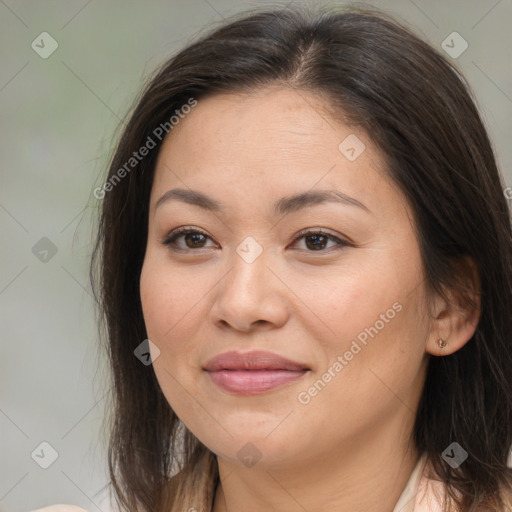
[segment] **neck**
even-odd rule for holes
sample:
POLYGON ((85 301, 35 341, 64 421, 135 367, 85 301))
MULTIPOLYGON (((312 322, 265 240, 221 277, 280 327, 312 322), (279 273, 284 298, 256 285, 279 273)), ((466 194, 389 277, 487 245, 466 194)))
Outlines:
POLYGON ((236 510, 247 512, 257 512, 264 510, 271 512, 296 512, 302 510, 313 512, 332 510, 339 512, 392 512, 420 456, 410 439, 412 420, 400 414, 385 426, 379 425, 377 436, 374 429, 347 441, 343 446, 323 454, 316 454, 314 460, 304 459, 283 465, 256 465, 251 468, 242 467, 228 460, 218 458, 220 482, 216 491, 212 512, 230 512, 236 510))

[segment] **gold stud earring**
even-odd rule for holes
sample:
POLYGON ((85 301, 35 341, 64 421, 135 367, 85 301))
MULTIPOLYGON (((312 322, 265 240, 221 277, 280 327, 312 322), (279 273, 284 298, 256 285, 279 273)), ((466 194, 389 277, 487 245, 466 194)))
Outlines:
POLYGON ((447 343, 444 339, 440 338, 438 340, 438 344, 440 348, 442 348, 446 347, 447 343))

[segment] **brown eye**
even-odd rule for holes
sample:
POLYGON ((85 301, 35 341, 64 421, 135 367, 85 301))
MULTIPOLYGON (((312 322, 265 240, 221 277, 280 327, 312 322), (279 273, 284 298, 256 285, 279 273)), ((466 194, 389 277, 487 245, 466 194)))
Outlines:
MULTIPOLYGON (((165 245, 176 251, 183 251, 207 248, 205 244, 210 237, 201 231, 188 227, 181 227, 170 233, 163 243, 165 245), (184 246, 177 243, 180 239, 184 240, 184 246)), ((333 250, 340 250, 351 244, 331 234, 322 230, 303 230, 294 238, 294 243, 301 239, 305 240, 305 250, 309 252, 327 252, 330 248, 326 248, 328 243, 333 241, 337 246, 333 250)))
POLYGON ((175 250, 200 249, 205 248, 204 244, 209 237, 204 233, 195 229, 184 227, 171 232, 163 243, 164 245, 171 246, 175 250), (185 247, 175 247, 178 245, 176 241, 183 238, 185 242, 185 247))
POLYGON ((316 250, 319 249, 324 249, 326 245, 329 240, 327 236, 323 235, 314 234, 312 235, 308 235, 303 238, 306 240, 306 246, 310 249, 316 250), (307 241, 311 241, 310 245, 307 241))
POLYGON ((324 251, 329 241, 334 242, 338 246, 335 250, 342 249, 350 244, 333 235, 321 230, 312 231, 314 230, 303 230, 295 237, 294 242, 303 238, 304 238, 306 247, 309 252, 317 252, 324 251))

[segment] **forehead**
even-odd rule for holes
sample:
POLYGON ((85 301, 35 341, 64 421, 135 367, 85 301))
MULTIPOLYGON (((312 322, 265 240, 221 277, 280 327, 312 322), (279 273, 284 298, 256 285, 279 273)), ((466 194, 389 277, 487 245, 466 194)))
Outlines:
MULTIPOLYGON (((278 146, 285 150, 291 145, 295 154, 300 151, 307 153, 311 151, 310 144, 325 148, 329 146, 337 147, 336 141, 339 137, 340 124, 328 116, 329 107, 312 93, 283 87, 270 87, 251 92, 214 94, 199 100, 197 105, 173 130, 163 145, 186 145, 188 150, 195 150, 204 155, 204 150, 218 154, 236 154, 237 150, 252 151, 247 156, 253 159, 258 156, 265 158, 271 155, 268 151, 278 146)), ((284 152, 272 155, 277 159, 284 152)))
POLYGON ((181 119, 165 139, 158 158, 152 194, 153 208, 160 195, 174 187, 199 189, 226 202, 238 195, 255 202, 270 202, 270 196, 282 196, 315 188, 335 188, 353 196, 365 197, 389 194, 390 204, 395 204, 400 193, 390 182, 386 174, 382 156, 367 135, 359 128, 348 125, 331 114, 325 100, 308 91, 299 91, 288 88, 269 88, 250 93, 217 94, 198 100, 197 106, 181 119), (359 154, 356 159, 350 160, 344 152, 347 139, 359 154))

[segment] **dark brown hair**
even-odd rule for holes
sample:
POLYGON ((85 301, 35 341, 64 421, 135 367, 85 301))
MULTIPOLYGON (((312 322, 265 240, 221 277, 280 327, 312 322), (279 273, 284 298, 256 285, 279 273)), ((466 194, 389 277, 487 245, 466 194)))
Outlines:
MULTIPOLYGON (((430 46, 385 14, 350 8, 302 8, 272 9, 238 15, 176 54, 159 69, 144 88, 124 128, 112 159, 108 176, 111 180, 150 137, 156 141, 154 131, 192 98, 198 100, 216 92, 242 92, 278 84, 316 93, 326 99, 326 108, 343 112, 349 121, 362 128, 382 152, 390 179, 403 191, 412 207, 427 289, 432 294, 455 288, 465 297, 463 257, 473 261, 479 274, 481 309, 476 333, 463 348, 445 357, 431 357, 413 434, 418 450, 427 454, 440 480, 444 482, 455 511, 503 511, 512 479, 506 460, 512 443, 512 238, 510 215, 490 141, 468 88, 453 65, 430 46), (457 470, 447 465, 440 455, 455 440, 470 454, 457 470)), ((181 424, 160 389, 152 367, 141 364, 133 354, 136 347, 147 338, 139 293, 139 281, 147 239, 149 199, 160 142, 103 194, 97 242, 91 266, 91 276, 104 324, 114 392, 109 450, 109 469, 116 500, 125 510, 152 512, 186 510, 190 507, 209 512, 218 481, 216 456, 181 424)))

